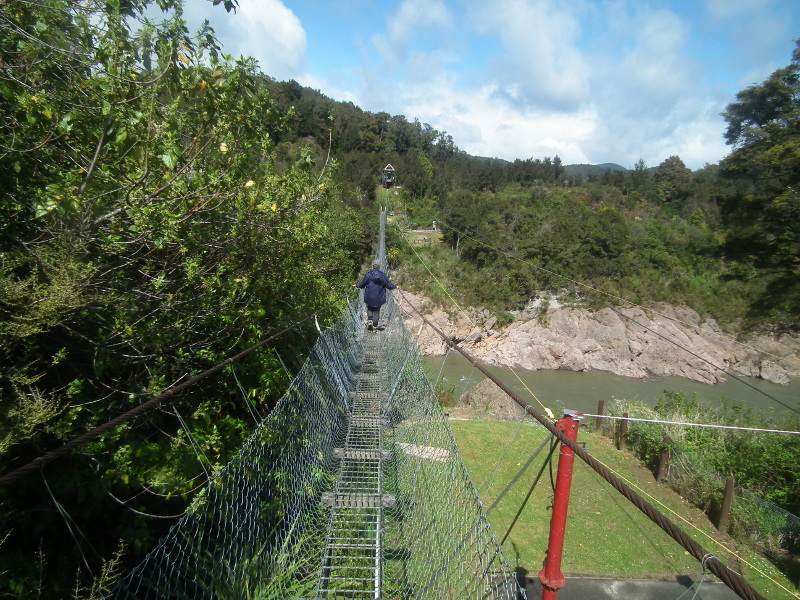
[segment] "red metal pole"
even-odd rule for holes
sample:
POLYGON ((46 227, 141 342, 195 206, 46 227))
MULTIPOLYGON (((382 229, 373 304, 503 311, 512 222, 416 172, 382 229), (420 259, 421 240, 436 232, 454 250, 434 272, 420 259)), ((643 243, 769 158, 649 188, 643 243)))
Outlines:
MULTIPOLYGON (((568 447, 562 444, 560 452, 548 547, 544 567, 539 574, 539 579, 543 586, 542 600, 556 600, 558 592, 565 584, 566 580, 561 571, 561 565, 568 508, 574 461, 574 452, 568 447)), ((571 411, 564 411, 565 416, 558 420, 556 425, 571 441, 577 441, 579 422, 582 417, 582 413, 571 411)))

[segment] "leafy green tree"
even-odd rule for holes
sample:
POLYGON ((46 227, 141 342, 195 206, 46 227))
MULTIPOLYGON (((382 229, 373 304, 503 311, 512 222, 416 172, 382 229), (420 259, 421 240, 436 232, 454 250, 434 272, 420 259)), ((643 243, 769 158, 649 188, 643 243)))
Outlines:
POLYGON ((735 232, 730 245, 730 252, 738 258, 753 261, 760 268, 770 270, 774 276, 760 304, 762 311, 773 314, 776 308, 781 312, 794 314, 790 325, 800 328, 800 215, 800 48, 799 39, 789 65, 776 71, 761 84, 751 86, 737 94, 737 101, 729 105, 723 115, 728 123, 725 139, 734 150, 721 164, 726 174, 738 182, 739 194, 735 202, 729 206, 730 220, 735 232))
POLYGON ((626 191, 637 199, 644 199, 649 197, 653 184, 652 179, 645 161, 640 158, 635 164, 633 169, 628 175, 626 179, 626 191))
MULTIPOLYGON (((319 145, 291 143, 279 155, 276 142, 294 119, 290 106, 283 111, 270 92, 275 83, 258 71, 253 60, 224 56, 207 24, 194 36, 186 30, 180 3, 158 0, 164 19, 154 23, 142 17, 149 2, 105 3, 47 0, 0 4, 0 110, 0 446, 5 472, 79 435, 166 388, 209 367, 338 298, 361 258, 360 226, 353 212, 341 202, 333 175, 338 165, 319 161, 319 145)), ((92 542, 91 565, 113 555, 120 540, 125 543, 124 565, 128 566, 148 551, 164 528, 142 514, 180 514, 203 476, 224 464, 253 427, 253 411, 267 412, 287 381, 279 357, 263 351, 231 367, 226 374, 160 411, 100 438, 45 474, 54 497, 92 542)), ((80 552, 72 538, 62 534, 62 515, 36 476, 1 492, 0 595, 67 597, 76 587, 76 569, 62 567, 80 552)), ((279 350, 289 365, 310 347, 302 332, 285 340, 279 350)), ((77 585, 89 588, 84 572, 77 585)))
POLYGON ((653 178, 655 183, 659 200, 664 203, 681 203, 689 194, 692 181, 692 173, 678 156, 671 156, 661 163, 655 173, 653 178))
POLYGON ((421 198, 425 196, 433 179, 434 171, 434 166, 422 150, 418 150, 415 152, 411 152, 400 159, 397 163, 402 178, 403 186, 414 198, 421 198))

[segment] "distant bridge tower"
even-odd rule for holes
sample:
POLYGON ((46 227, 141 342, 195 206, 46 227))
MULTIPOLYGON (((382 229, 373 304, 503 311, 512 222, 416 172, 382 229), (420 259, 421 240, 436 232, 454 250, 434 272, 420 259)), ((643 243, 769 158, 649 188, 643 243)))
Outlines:
POLYGON ((383 187, 388 189, 393 187, 397 184, 396 179, 396 172, 394 168, 391 164, 387 164, 382 173, 382 178, 381 182, 383 187))

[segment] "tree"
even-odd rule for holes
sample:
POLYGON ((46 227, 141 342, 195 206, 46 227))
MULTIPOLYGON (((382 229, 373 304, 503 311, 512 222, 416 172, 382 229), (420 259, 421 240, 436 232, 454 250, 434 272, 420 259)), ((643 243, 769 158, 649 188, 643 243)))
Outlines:
MULTIPOLYGON (((315 145, 292 142, 280 156, 275 145, 292 113, 280 108, 268 90, 275 83, 257 70, 255 60, 222 56, 208 24, 192 37, 186 29, 179 2, 157 0, 164 20, 154 24, 142 16, 148 1, 43 0, 39 2, 0 2, 0 389, 0 471, 5 472, 65 443, 166 388, 211 366, 336 300, 356 269, 355 249, 360 231, 352 212, 341 203, 331 175, 336 166, 314 162, 315 145)), ((227 462, 255 425, 249 406, 265 415, 288 381, 278 358, 268 350, 237 362, 227 374, 141 420, 115 430, 65 458, 45 476, 60 510, 34 476, 0 492, 0 597, 77 597, 76 587, 88 587, 86 573, 78 575, 69 560, 79 551, 72 537, 63 535, 62 509, 74 519, 93 548, 84 565, 99 573, 101 557, 111 558, 120 539, 127 543, 123 567, 131 567, 155 543, 163 528, 137 513, 163 515, 181 513, 192 499, 197 475, 227 462), (192 445, 208 459, 202 468, 192 445), (135 497, 136 508, 116 501, 135 497)), ((279 351, 290 367, 308 348, 313 329, 283 339, 279 351)), ((310 109, 308 126, 326 131, 326 113, 310 109)))
POLYGON ((409 153, 398 161, 399 168, 402 175, 403 186, 410 195, 414 198, 421 198, 425 196, 433 177, 434 172, 433 165, 422 150, 419 149, 415 152, 409 153))
POLYGON ((565 170, 562 164, 562 161, 557 154, 553 160, 553 172, 554 178, 557 184, 561 184, 565 170))
POLYGON ((679 156, 671 156, 660 164, 654 176, 654 180, 656 184, 659 200, 664 203, 679 202, 686 198, 689 193, 692 180, 692 175, 691 170, 687 168, 679 156))
POLYGON ((630 193, 638 195, 640 197, 646 196, 648 191, 651 187, 651 178, 645 161, 641 158, 635 163, 633 171, 631 171, 628 177, 628 189, 630 193))
POLYGON ((736 229, 729 248, 740 258, 749 257, 757 266, 771 270, 775 276, 762 300, 762 309, 783 305, 794 314, 793 325, 800 328, 800 40, 798 40, 789 65, 776 71, 761 84, 751 86, 737 94, 737 100, 729 105, 723 115, 728 123, 725 138, 734 151, 722 162, 723 171, 732 179, 750 184, 740 186, 740 195, 730 208, 731 224, 736 229))

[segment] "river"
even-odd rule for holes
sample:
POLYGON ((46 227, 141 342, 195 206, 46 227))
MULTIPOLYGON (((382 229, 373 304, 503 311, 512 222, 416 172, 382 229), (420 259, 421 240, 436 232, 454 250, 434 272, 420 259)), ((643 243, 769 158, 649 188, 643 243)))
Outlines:
MULTIPOLYGON (((665 377, 642 380, 616 375, 602 371, 577 372, 558 370, 529 371, 518 367, 512 371, 509 367, 490 366, 488 370, 525 399, 531 397, 519 379, 548 407, 559 415, 564 408, 594 414, 601 399, 608 405, 612 398, 638 400, 648 405, 655 405, 664 390, 679 391, 697 395, 702 402, 719 402, 723 398, 757 410, 772 420, 779 422, 793 409, 800 412, 800 379, 784 386, 749 377, 729 378, 727 382, 709 385, 678 377, 665 377)), ((422 360, 432 382, 440 375, 446 385, 454 387, 455 397, 459 396, 486 377, 459 354, 452 352, 446 357, 427 357, 422 360)), ((530 405, 539 406, 534 400, 530 400, 530 405)))

